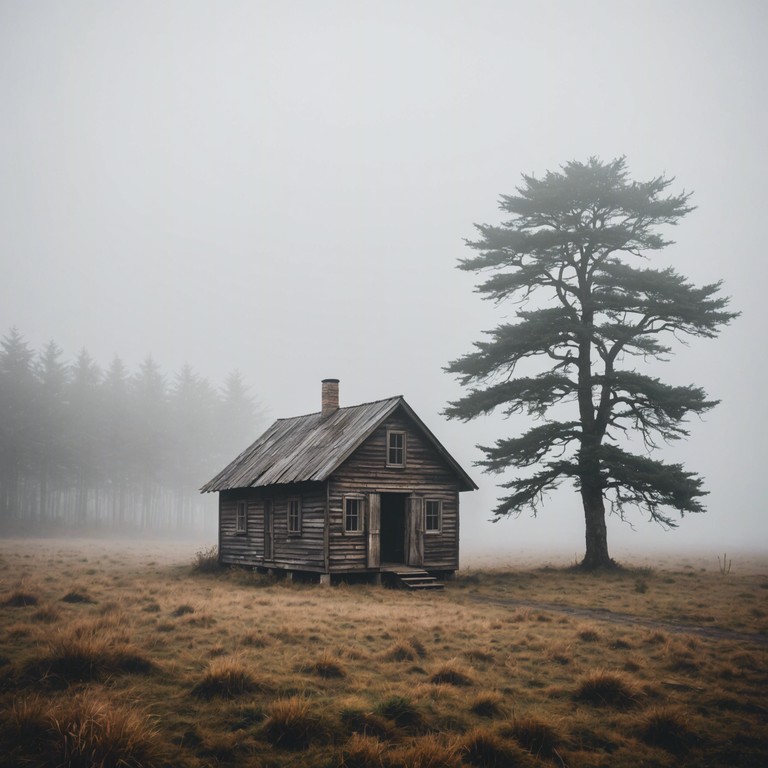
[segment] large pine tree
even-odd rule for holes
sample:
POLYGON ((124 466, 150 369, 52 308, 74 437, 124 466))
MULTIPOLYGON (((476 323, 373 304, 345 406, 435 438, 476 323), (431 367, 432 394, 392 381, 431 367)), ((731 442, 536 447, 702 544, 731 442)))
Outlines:
POLYGON ((586 526, 585 568, 612 567, 607 544, 606 505, 623 517, 631 506, 645 509, 652 519, 671 527, 676 524, 669 511, 702 512, 702 479, 679 464, 668 464, 647 455, 659 444, 687 436, 686 419, 691 414, 703 414, 716 405, 699 386, 671 386, 638 371, 635 365, 649 358, 662 359, 670 352, 669 340, 686 336, 713 337, 738 313, 727 312, 728 298, 719 295, 720 282, 697 287, 671 268, 656 269, 644 265, 648 253, 671 245, 660 230, 677 223, 692 210, 689 193, 667 194, 672 179, 658 177, 646 182, 630 181, 623 158, 606 163, 594 158, 585 163, 571 162, 544 177, 524 176, 516 195, 501 196, 500 208, 511 217, 500 226, 478 225, 479 239, 467 243, 478 255, 461 261, 460 269, 488 274, 476 290, 486 298, 515 306, 516 320, 487 332, 488 339, 475 343, 474 351, 450 363, 446 370, 459 376, 468 393, 445 409, 449 417, 467 420, 501 407, 506 414, 529 413, 539 422, 522 435, 498 440, 493 446, 482 447, 486 458, 479 463, 492 473, 521 468, 524 473, 501 486, 509 491, 494 510, 497 519, 530 508, 535 514, 543 494, 566 479, 580 491, 586 526), (628 431, 640 432, 646 450, 634 454, 618 441, 628 431), (530 376, 520 370, 522 361, 542 361, 547 365, 530 376))

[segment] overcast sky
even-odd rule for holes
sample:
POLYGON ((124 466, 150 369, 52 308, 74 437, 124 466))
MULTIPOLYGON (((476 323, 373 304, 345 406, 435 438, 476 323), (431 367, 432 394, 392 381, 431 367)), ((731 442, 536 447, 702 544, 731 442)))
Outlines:
POLYGON ((520 432, 526 424, 493 416, 468 424, 445 422, 439 411, 462 391, 441 367, 467 351, 482 331, 511 316, 511 308, 493 307, 473 293, 475 277, 455 269, 476 222, 498 223, 498 196, 514 192, 522 173, 542 174, 572 159, 626 157, 632 177, 675 176, 675 191, 693 190, 696 209, 674 233, 676 244, 656 256, 653 266, 672 265, 697 283, 719 280, 742 316, 715 341, 695 342, 653 373, 673 383, 699 383, 723 404, 692 428, 691 440, 664 453, 706 477, 709 511, 667 534, 638 514, 634 530, 616 521, 609 522, 609 548, 647 551, 693 546, 713 552, 742 547, 768 549, 765 470, 766 255, 762 228, 767 208, 766 112, 768 5, 763 2, 559 0, 532 2, 482 0, 294 1, 0 0, 0 335, 15 325, 36 350, 53 338, 71 360, 83 346, 105 367, 117 353, 132 370, 149 353, 171 374, 186 362, 217 384, 234 368, 243 372, 270 419, 318 410, 321 378, 340 377, 342 406, 402 393, 482 488, 463 497, 462 535, 467 550, 483 546, 517 551, 538 545, 583 552, 580 499, 573 493, 553 495, 538 518, 488 523, 498 480, 471 466, 481 456, 475 445, 520 432))

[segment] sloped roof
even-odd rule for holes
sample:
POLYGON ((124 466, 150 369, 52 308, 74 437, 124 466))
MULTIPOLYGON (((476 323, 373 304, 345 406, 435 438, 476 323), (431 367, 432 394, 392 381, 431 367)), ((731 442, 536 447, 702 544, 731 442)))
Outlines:
POLYGON ((478 488, 475 484, 416 415, 401 396, 359 405, 341 408, 325 417, 318 413, 277 420, 248 448, 201 488, 202 493, 299 482, 326 480, 378 426, 398 408, 402 408, 458 476, 461 490, 472 490, 478 488))

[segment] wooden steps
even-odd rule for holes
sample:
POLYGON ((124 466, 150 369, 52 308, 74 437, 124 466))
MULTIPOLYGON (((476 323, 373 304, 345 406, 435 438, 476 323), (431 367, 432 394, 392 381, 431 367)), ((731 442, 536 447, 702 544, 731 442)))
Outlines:
POLYGON ((444 584, 424 570, 415 568, 408 567, 408 568, 386 570, 395 586, 412 590, 444 590, 444 584))

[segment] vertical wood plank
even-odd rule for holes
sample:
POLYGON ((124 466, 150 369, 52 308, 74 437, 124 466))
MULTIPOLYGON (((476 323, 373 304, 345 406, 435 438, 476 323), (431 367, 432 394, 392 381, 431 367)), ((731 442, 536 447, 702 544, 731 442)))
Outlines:
POLYGON ((407 539, 406 545, 407 559, 407 565, 419 567, 424 566, 423 509, 422 498, 415 496, 410 496, 407 500, 406 515, 407 519, 406 523, 407 539))
POLYGON ((369 493, 367 499, 367 529, 368 533, 367 550, 367 567, 376 567, 380 566, 380 494, 376 493, 369 493))

